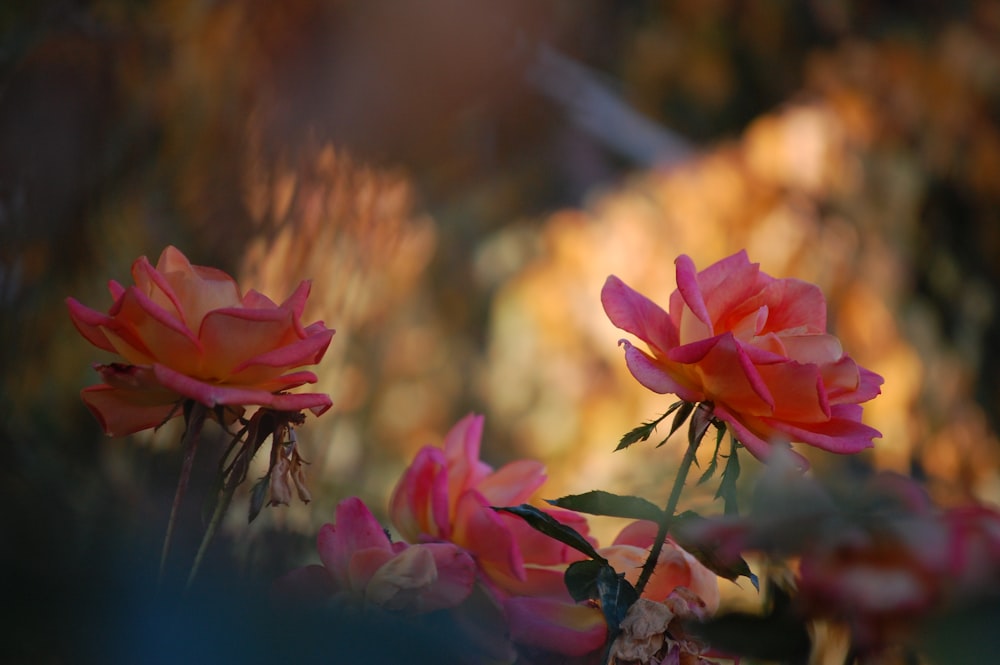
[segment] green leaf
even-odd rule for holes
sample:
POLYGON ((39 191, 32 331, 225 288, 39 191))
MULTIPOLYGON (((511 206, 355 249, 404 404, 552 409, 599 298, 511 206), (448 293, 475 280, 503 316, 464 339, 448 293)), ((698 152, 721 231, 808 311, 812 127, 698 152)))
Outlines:
POLYGON ((680 402, 674 405, 679 406, 672 422, 670 430, 666 437, 656 446, 659 447, 665 444, 669 439, 681 426, 688 418, 695 407, 695 403, 689 402, 680 402))
POLYGON ((550 515, 539 509, 528 504, 522 504, 518 506, 502 507, 493 507, 493 510, 505 512, 521 517, 533 528, 542 533, 576 549, 591 558, 602 562, 606 561, 586 538, 574 529, 560 522, 550 515))
POLYGON ((572 598, 578 602, 589 599, 598 599, 599 595, 597 584, 598 576, 602 567, 609 565, 593 559, 587 559, 572 563, 567 568, 564 574, 564 582, 572 598))
POLYGON ((659 507, 647 500, 640 497, 628 495, 618 495, 598 489, 578 495, 571 495, 547 501, 550 505, 588 514, 656 521, 661 519, 663 512, 659 507))
POLYGON ((723 556, 720 544, 707 542, 691 533, 696 525, 704 522, 705 518, 691 511, 686 511, 673 518, 671 526, 671 534, 677 544, 697 559, 700 563, 720 577, 733 581, 745 576, 759 592, 759 580, 742 557, 738 556, 723 556))
POLYGON ((624 449, 640 441, 648 440, 659 423, 669 415, 686 403, 682 401, 678 401, 671 405, 666 412, 657 418, 649 422, 644 423, 623 435, 614 451, 616 451, 624 449))

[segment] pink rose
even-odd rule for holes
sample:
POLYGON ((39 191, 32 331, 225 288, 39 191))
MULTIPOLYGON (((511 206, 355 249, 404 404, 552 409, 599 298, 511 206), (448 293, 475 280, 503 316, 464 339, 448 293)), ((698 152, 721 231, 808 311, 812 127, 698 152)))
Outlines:
POLYGON ((114 303, 106 315, 68 298, 69 314, 80 333, 95 346, 121 356, 125 362, 95 366, 105 383, 84 389, 82 398, 110 436, 120 436, 158 425, 173 415, 180 415, 179 402, 191 398, 209 407, 259 405, 282 411, 312 410, 317 416, 332 405, 326 394, 288 394, 284 391, 317 381, 313 372, 288 370, 320 362, 335 332, 318 322, 303 327, 300 319, 311 287, 305 282, 280 306, 253 289, 244 295, 232 277, 217 269, 193 265, 174 247, 165 248, 155 268, 142 256, 131 267, 135 285, 127 288, 113 280, 108 284, 114 303))
POLYGON ((359 498, 349 498, 337 505, 335 523, 324 525, 317 536, 317 545, 322 565, 312 565, 292 571, 275 583, 275 594, 286 603, 304 602, 309 605, 318 605, 331 598, 348 603, 365 604, 410 614, 417 614, 456 607, 471 594, 475 580, 476 568, 473 559, 459 547, 448 543, 434 543, 411 545, 392 542, 364 503, 359 498))
POLYGON ((826 332, 826 304, 820 289, 814 285, 794 279, 775 279, 765 274, 741 251, 697 273, 691 259, 683 254, 675 261, 677 288, 669 298, 669 313, 613 276, 609 276, 601 292, 602 305, 613 324, 646 342, 649 353, 622 339, 628 369, 641 384, 657 393, 672 393, 689 402, 711 402, 714 416, 727 423, 741 443, 760 459, 767 458, 774 442, 799 442, 837 453, 853 453, 869 447, 880 432, 861 423, 862 403, 880 394, 881 376, 859 366, 845 354, 838 339, 826 332))
MULTIPOLYGON (((519 459, 495 471, 479 459, 483 417, 471 415, 458 422, 447 435, 442 449, 429 446, 420 450, 395 489, 390 504, 390 518, 406 539, 412 542, 450 541, 470 552, 475 559, 485 583, 504 611, 511 640, 524 647, 575 657, 591 653, 605 643, 608 629, 601 611, 594 603, 575 603, 566 588, 563 576, 568 565, 586 557, 580 552, 536 530, 519 517, 494 511, 490 506, 508 506, 526 502, 546 479, 542 463, 519 459)), ((668 541, 646 591, 661 600, 678 587, 690 587, 713 611, 719 602, 716 577, 684 551, 668 541)), ((657 530, 653 523, 636 523, 624 529, 612 546, 598 551, 634 583, 657 530)), ((587 537, 588 527, 585 516, 568 510, 546 509, 547 513, 587 537)))

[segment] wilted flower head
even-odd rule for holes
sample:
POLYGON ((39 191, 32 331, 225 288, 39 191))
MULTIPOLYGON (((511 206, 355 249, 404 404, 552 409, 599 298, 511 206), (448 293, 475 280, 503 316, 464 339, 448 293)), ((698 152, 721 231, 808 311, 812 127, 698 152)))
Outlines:
POLYGON ((669 297, 669 313, 613 276, 608 277, 601 294, 603 306, 612 323, 647 343, 648 353, 622 339, 628 369, 641 384, 657 393, 672 393, 689 402, 711 402, 714 417, 726 422, 740 441, 760 460, 768 457, 775 442, 800 442, 837 453, 854 453, 870 446, 879 432, 861 423, 862 403, 879 394, 882 377, 858 365, 844 352, 838 339, 826 332, 826 303, 818 287, 796 279, 776 279, 765 274, 741 251, 698 272, 690 258, 683 254, 675 261, 677 288, 669 297))
POLYGON ((242 294, 236 281, 218 269, 192 265, 176 247, 166 247, 155 267, 144 256, 135 261, 131 270, 135 285, 125 287, 113 280, 108 284, 114 302, 107 314, 86 307, 72 298, 67 299, 70 315, 79 332, 95 346, 121 356, 125 361, 95 366, 105 383, 84 389, 82 398, 110 436, 120 436, 158 425, 173 415, 180 415, 179 402, 191 399, 208 407, 258 405, 281 411, 311 410, 318 415, 332 405, 327 394, 289 394, 285 391, 317 380, 313 372, 289 370, 320 362, 335 332, 319 321, 304 327, 300 320, 311 286, 306 280, 280 306, 254 290, 242 294))

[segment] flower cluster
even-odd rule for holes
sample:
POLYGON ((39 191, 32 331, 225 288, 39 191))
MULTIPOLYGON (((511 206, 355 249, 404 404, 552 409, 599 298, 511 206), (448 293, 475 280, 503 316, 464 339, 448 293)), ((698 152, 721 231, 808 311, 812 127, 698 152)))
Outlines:
MULTIPOLYGON (((326 600, 347 596, 351 602, 410 612, 459 607, 472 592, 471 566, 474 561, 475 580, 499 608, 511 641, 521 650, 581 658, 603 647, 609 634, 605 618, 596 603, 575 601, 568 592, 563 578, 568 565, 586 558, 580 552, 531 528, 523 519, 492 509, 529 500, 545 480, 544 467, 534 460, 517 460, 495 470, 479 459, 483 416, 470 415, 458 422, 446 436, 442 447, 422 447, 394 490, 389 508, 391 522, 409 543, 391 543, 358 499, 348 499, 337 507, 336 523, 322 527, 317 544, 323 566, 310 566, 292 572, 278 583, 278 594, 287 599, 301 589, 300 600, 307 602, 319 592, 326 600), (407 590, 403 602, 399 589, 407 590)), ((715 610, 720 602, 716 576, 672 541, 661 552, 644 597, 660 603, 678 592, 685 594, 707 613, 715 610)), ((611 545, 596 550, 634 583, 656 532, 655 524, 638 521, 625 528, 611 545)), ((587 534, 586 518, 572 511, 549 508, 545 511, 560 523, 587 534)))
POLYGON ((748 515, 708 519, 687 529, 686 537, 716 549, 720 556, 734 558, 745 552, 757 552, 776 558, 798 560, 795 584, 797 591, 795 610, 803 620, 828 619, 842 622, 850 628, 855 649, 869 653, 916 639, 920 622, 985 601, 1000 598, 1000 511, 977 503, 942 510, 934 505, 921 487, 911 478, 884 472, 846 488, 826 487, 814 479, 799 475, 792 460, 778 456, 759 479, 748 515))

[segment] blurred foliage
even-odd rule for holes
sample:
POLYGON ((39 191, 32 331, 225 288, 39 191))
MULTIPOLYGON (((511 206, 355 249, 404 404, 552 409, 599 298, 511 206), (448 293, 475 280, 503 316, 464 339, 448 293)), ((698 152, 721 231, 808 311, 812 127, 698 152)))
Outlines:
POLYGON ((622 434, 668 406, 629 378, 597 294, 610 272, 663 303, 673 288, 672 258, 683 251, 701 267, 743 246, 768 274, 808 278, 828 293, 832 327, 858 362, 886 376, 885 393, 865 410, 886 437, 860 459, 815 460, 819 467, 860 463, 918 474, 944 502, 971 495, 999 501, 1000 322, 1000 6, 999 2, 704 1, 364 1, 41 0, 0 6, 0 362, 3 367, 0 436, 9 460, 0 473, 8 504, 0 556, 8 572, 41 575, 61 559, 69 572, 112 545, 130 553, 154 549, 177 477, 176 432, 105 442, 76 393, 94 380, 92 349, 75 335, 61 300, 69 294, 97 308, 111 303, 102 286, 110 277, 124 281, 132 259, 174 243, 196 262, 240 273, 243 283, 282 299, 301 278, 315 279, 310 314, 339 330, 319 374, 336 407, 300 430, 316 501, 309 508, 270 509, 247 531, 236 508, 227 539, 216 547, 217 571, 231 564, 230 545, 240 574, 268 577, 301 562, 317 527, 342 497, 359 493, 376 511, 416 447, 437 441, 469 409, 487 413, 486 459, 538 456, 550 466, 548 498, 600 488, 660 499, 681 451, 672 446, 610 453, 622 434), (579 125, 528 79, 541 43, 578 61, 625 105, 696 147, 692 157, 637 164, 579 125))

